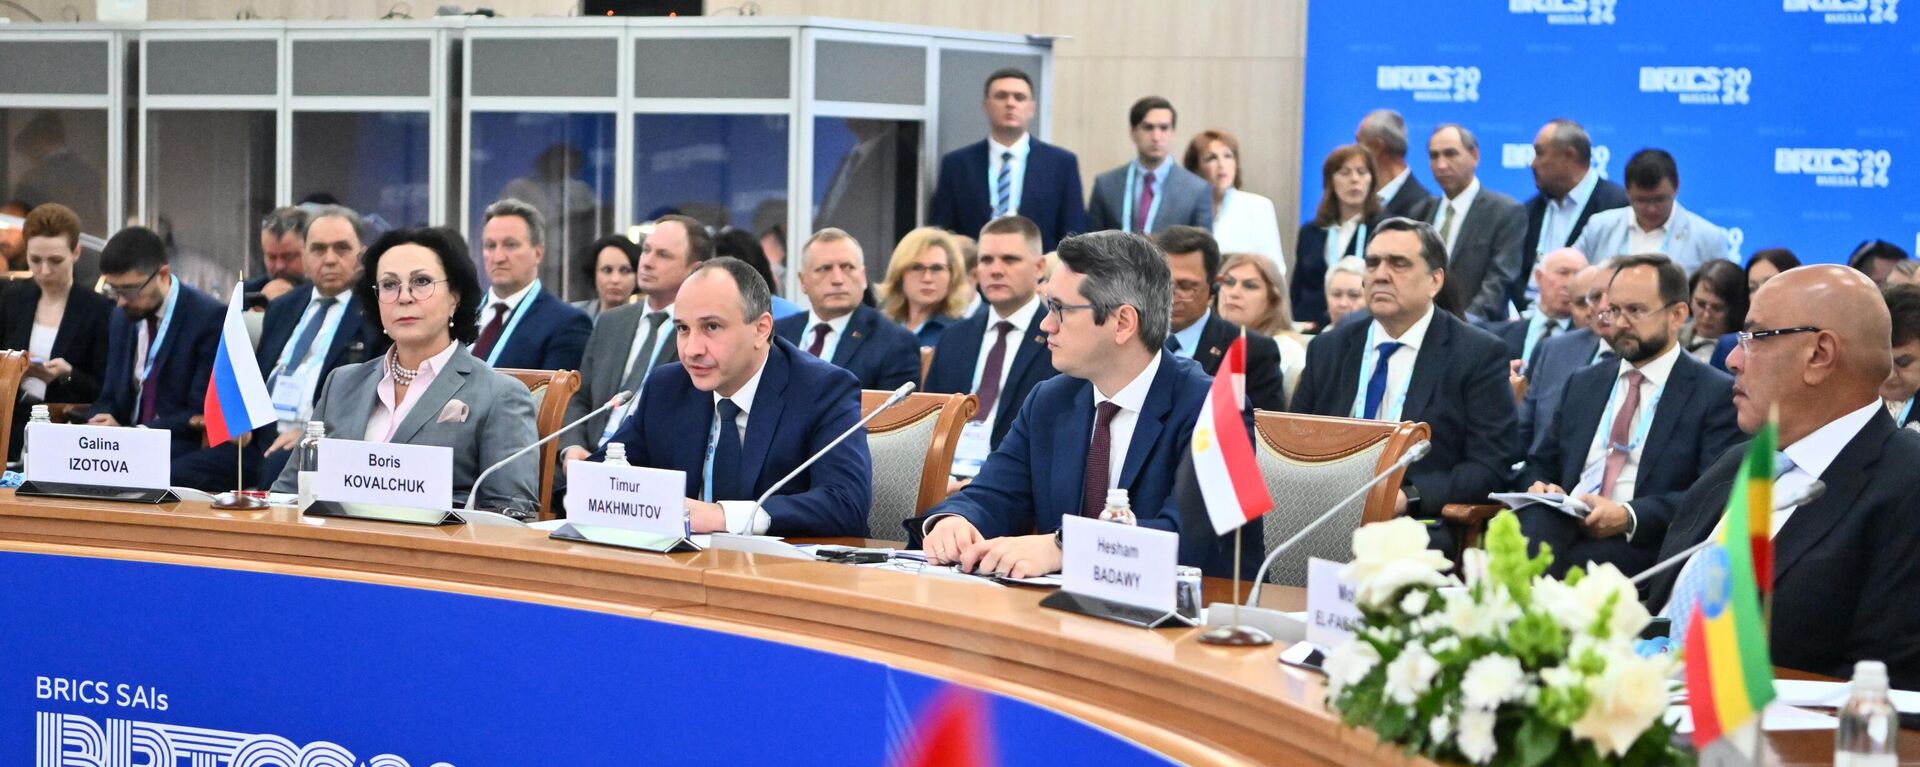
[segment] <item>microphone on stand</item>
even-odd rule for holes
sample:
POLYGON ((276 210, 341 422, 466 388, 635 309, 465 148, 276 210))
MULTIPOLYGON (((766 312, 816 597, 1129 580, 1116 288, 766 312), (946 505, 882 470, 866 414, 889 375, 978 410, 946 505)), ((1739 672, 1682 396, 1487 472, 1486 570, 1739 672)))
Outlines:
POLYGON ((475 505, 482 482, 491 474, 531 451, 535 450, 556 439, 563 434, 600 414, 619 407, 632 398, 633 394, 631 390, 618 392, 603 405, 548 435, 518 450, 484 470, 475 480, 469 490, 469 495, 462 514, 470 514, 476 511, 475 505))
MULTIPOLYGON (((1648 568, 1630 579, 1631 583, 1638 586, 1657 574, 1684 562, 1694 554, 1717 541, 1716 536, 1709 534, 1705 539, 1648 568)), ((1775 504, 1772 510, 1777 512, 1809 503, 1821 497, 1827 488, 1824 482, 1816 480, 1795 496, 1775 504)))

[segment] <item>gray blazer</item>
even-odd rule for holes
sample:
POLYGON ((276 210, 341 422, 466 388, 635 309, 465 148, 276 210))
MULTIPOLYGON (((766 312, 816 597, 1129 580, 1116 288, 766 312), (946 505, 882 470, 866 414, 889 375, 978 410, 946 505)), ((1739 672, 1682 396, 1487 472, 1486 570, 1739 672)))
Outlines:
MULTIPOLYGON (((1689 276, 1708 261, 1718 259, 1733 260, 1726 231, 1685 208, 1676 200, 1669 220, 1671 236, 1666 241, 1666 255, 1685 270, 1689 276)), ((1627 253, 1634 214, 1631 206, 1601 212, 1593 215, 1574 246, 1594 263, 1616 256, 1633 254, 1627 253)))
MULTIPOLYGON (((572 423, 606 402, 619 391, 628 358, 634 351, 632 346, 649 310, 648 305, 643 301, 608 310, 601 315, 588 340, 580 365, 581 386, 569 403, 563 423, 572 423)), ((610 414, 603 413, 562 435, 558 441, 562 454, 569 447, 579 446, 591 451, 596 450, 610 414)), ((656 367, 678 360, 677 346, 671 325, 663 325, 664 335, 656 349, 656 367)))
MULTIPOLYGON (((533 403, 527 387, 511 376, 496 372, 461 345, 453 353, 446 370, 437 375, 394 432, 393 443, 452 447, 454 505, 462 505, 479 473, 538 438, 533 403), (439 421, 444 408, 456 399, 469 408, 464 421, 439 421)), ((326 423, 330 438, 365 440, 367 423, 378 400, 377 387, 384 372, 384 357, 338 368, 329 375, 315 404, 312 419, 326 423)), ((511 506, 526 509, 538 508, 539 454, 535 450, 490 475, 475 507, 494 510, 511 506)), ((297 466, 291 461, 272 485, 275 492, 294 492, 297 488, 297 466)))
MULTIPOLYGON (((1211 231, 1213 218, 1212 189, 1206 181, 1182 167, 1170 157, 1165 161, 1172 164, 1162 189, 1156 190, 1160 198, 1153 220, 1149 222, 1147 235, 1158 233, 1176 225, 1190 225, 1211 231)), ((1089 231, 1124 230, 1129 222, 1123 220, 1127 209, 1126 192, 1129 163, 1096 176, 1088 207, 1089 231)))
MULTIPOLYGON (((1488 188, 1482 184, 1459 227, 1448 261, 1447 278, 1451 282, 1468 314, 1489 320, 1505 320, 1508 315, 1507 289, 1521 269, 1527 229, 1526 208, 1514 198, 1488 188)), ((1428 200, 1423 220, 1436 225, 1445 196, 1436 195, 1428 200)))

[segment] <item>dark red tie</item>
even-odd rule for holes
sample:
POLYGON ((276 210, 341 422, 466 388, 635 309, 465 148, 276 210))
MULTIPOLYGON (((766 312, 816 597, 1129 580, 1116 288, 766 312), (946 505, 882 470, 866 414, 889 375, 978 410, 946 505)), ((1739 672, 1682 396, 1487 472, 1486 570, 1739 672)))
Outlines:
POLYGON ((1143 171, 1140 176, 1141 188, 1134 215, 1133 232, 1145 234, 1148 230, 1149 216, 1155 195, 1153 187, 1155 178, 1152 172, 1143 171))
POLYGON ((1002 369, 1006 354, 1007 338, 1014 326, 1009 321, 1001 320, 994 327, 998 334, 988 353, 977 394, 980 406, 973 420, 983 422, 992 415, 1002 384, 1002 369))
POLYGON ((818 324, 813 328, 814 332, 814 338, 808 351, 812 356, 821 357, 826 337, 831 333, 832 329, 830 324, 823 322, 818 324))
POLYGON ((473 355, 483 360, 488 358, 503 329, 504 319, 507 312, 507 305, 503 302, 497 302, 493 305, 494 316, 483 329, 472 349, 473 355))
POLYGON ((148 423, 155 417, 157 406, 157 393, 159 387, 152 385, 156 376, 157 356, 154 346, 157 340, 158 317, 150 316, 144 320, 144 330, 147 340, 149 358, 155 360, 155 364, 148 367, 140 389, 139 406, 133 426, 148 423))
POLYGON ((1098 405, 1094 429, 1089 449, 1084 483, 1081 516, 1097 518, 1104 507, 1110 476, 1110 454, 1111 450, 1110 423, 1121 408, 1110 400, 1098 405))

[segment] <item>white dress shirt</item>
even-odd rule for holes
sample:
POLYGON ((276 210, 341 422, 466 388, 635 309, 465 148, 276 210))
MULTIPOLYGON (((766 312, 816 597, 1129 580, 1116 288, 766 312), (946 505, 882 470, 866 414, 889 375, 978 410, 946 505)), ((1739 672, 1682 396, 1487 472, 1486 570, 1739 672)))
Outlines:
POLYGON ((1401 412, 1421 345, 1433 319, 1435 308, 1430 305, 1427 311, 1399 337, 1392 337, 1378 319, 1372 320, 1368 336, 1371 342, 1362 354, 1362 365, 1351 413, 1352 417, 1363 419, 1367 386, 1370 380, 1380 344, 1391 341, 1403 344, 1388 359, 1388 376, 1377 420, 1393 422, 1401 420, 1401 412))
MULTIPOLYGON (((1639 388, 1638 406, 1628 427, 1631 450, 1625 465, 1616 479, 1614 492, 1610 500, 1620 503, 1631 501, 1635 496, 1637 469, 1644 453, 1644 439, 1665 386, 1682 351, 1677 344, 1638 368, 1623 359, 1619 361, 1614 384, 1582 463, 1596 484, 1602 478, 1609 445, 1610 433, 1614 427, 1613 419, 1625 397, 1624 385, 1628 371, 1638 369, 1643 375, 1639 388)), ((1598 484, 1589 487, 1583 482, 1576 492, 1599 492, 1598 484)))
POLYGON ((1585 207, 1599 180, 1597 172, 1589 169, 1582 178, 1564 198, 1548 200, 1539 241, 1537 245, 1537 256, 1570 245, 1570 236, 1581 212, 1585 207))
POLYGON ((1628 246, 1626 254, 1666 253, 1668 240, 1671 231, 1672 217, 1650 231, 1641 229, 1637 216, 1630 215, 1628 225, 1628 246))
MULTIPOLYGON (((1110 397, 1103 394, 1097 385, 1090 387, 1096 415, 1100 404, 1111 401, 1120 408, 1109 422, 1109 441, 1107 490, 1118 487, 1129 450, 1132 436, 1145 401, 1161 363, 1161 355, 1154 353, 1149 364, 1134 379, 1110 397)), ((1090 442, 1093 434, 1091 429, 1087 434, 1090 442)))
MULTIPOLYGON (((1004 395, 1008 383, 1007 379, 1025 335, 1041 305, 1037 294, 1024 305, 1010 314, 1003 317, 989 305, 986 326, 978 353, 970 391, 975 393, 979 391, 989 353, 998 336, 995 326, 1002 320, 1010 322, 1014 327, 1007 335, 1005 352, 1000 372, 1001 390, 1004 395)), ((991 431, 999 408, 997 401, 993 410, 981 414, 981 422, 991 431)))
POLYGON ((370 414, 364 437, 367 442, 390 442, 397 428, 439 374, 443 372, 458 345, 454 340, 443 350, 421 363, 416 375, 409 385, 405 397, 396 402, 397 381, 391 366, 391 358, 382 358, 383 375, 377 385, 375 406, 370 414))
POLYGON ((1361 216, 1357 216, 1329 227, 1323 253, 1323 257, 1330 268, 1348 253, 1352 245, 1352 239, 1361 225, 1361 216))
POLYGON ((815 311, 810 310, 798 346, 804 351, 811 349, 817 326, 824 322, 829 326, 830 330, 823 342, 819 359, 831 361, 834 357, 838 344, 842 338, 852 315, 851 311, 832 320, 825 320, 815 311))
MULTIPOLYGON (((31 327, 28 350, 32 358, 43 361, 52 359, 52 349, 58 334, 58 327, 39 324, 35 322, 31 327)), ((48 382, 35 378, 25 376, 21 381, 21 390, 34 401, 44 400, 48 382)))
MULTIPOLYGON (((725 514, 727 531, 739 534, 762 535, 770 526, 770 518, 764 509, 757 509, 754 499, 717 501, 725 514)), ((757 389, 765 370, 766 362, 763 357, 759 369, 730 397, 724 397, 716 391, 711 396, 716 409, 721 399, 728 399, 741 409, 732 426, 736 429, 744 451, 745 439, 757 389)))
POLYGON ((1404 169, 1391 180, 1381 187, 1376 193, 1378 198, 1383 205, 1391 200, 1406 183, 1410 177, 1410 167, 1404 169))
POLYGON ((989 165, 987 183, 989 209, 997 210, 997 199, 996 195, 1000 170, 1003 164, 1010 165, 1009 179, 1010 183, 1007 216, 1018 213, 1024 186, 1024 177, 1031 148, 1031 134, 1024 134, 1011 146, 1002 145, 989 136, 987 145, 989 165), (1010 162, 1003 160, 1003 155, 1010 152, 1014 155, 1010 162))
POLYGON ((1451 217, 1453 222, 1445 240, 1446 252, 1451 263, 1455 245, 1463 227, 1463 223, 1481 187, 1476 176, 1470 183, 1457 197, 1451 198, 1442 197, 1439 204, 1435 206, 1435 214, 1432 222, 1437 233, 1445 228, 1444 223, 1451 217))
POLYGON ((332 297, 337 302, 329 310, 325 319, 313 341, 305 360, 292 360, 294 343, 304 334, 305 330, 315 319, 319 302, 326 299, 315 290, 310 295, 310 300, 274 367, 280 375, 270 375, 268 382, 271 392, 282 386, 296 386, 299 393, 301 404, 296 419, 281 419, 279 426, 283 431, 301 428, 311 415, 315 397, 321 384, 320 373, 343 316, 351 309, 352 291, 348 290, 332 297))
POLYGON ((1202 315, 1186 328, 1172 333, 1169 338, 1178 341, 1179 348, 1173 353, 1178 356, 1193 360, 1195 351, 1199 344, 1206 324, 1212 315, 1210 309, 1205 311, 1202 315))
POLYGON ((1225 254, 1244 252, 1265 256, 1273 263, 1283 279, 1287 273, 1275 206, 1270 199, 1255 193, 1234 189, 1227 189, 1213 221, 1213 234, 1220 251, 1225 254))

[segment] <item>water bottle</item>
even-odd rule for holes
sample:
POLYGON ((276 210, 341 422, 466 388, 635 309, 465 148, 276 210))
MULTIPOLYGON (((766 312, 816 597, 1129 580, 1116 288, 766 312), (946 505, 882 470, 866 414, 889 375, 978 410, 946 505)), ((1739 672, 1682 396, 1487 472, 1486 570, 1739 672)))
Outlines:
POLYGON ((1898 734, 1898 714, 1889 697, 1889 684, 1886 666, 1881 661, 1863 660, 1856 663, 1851 685, 1851 694, 1840 712, 1835 742, 1835 767, 1892 767, 1898 763, 1895 746, 1898 734))
POLYGON ((1099 517, 1100 520, 1135 526, 1136 520, 1130 508, 1128 492, 1125 488, 1113 488, 1108 491, 1104 508, 1099 517))
POLYGON ((609 442, 606 446, 606 453, 602 464, 610 466, 630 466, 623 443, 609 442))
POLYGON ((295 454, 298 488, 298 506, 303 509, 312 504, 314 500, 313 482, 317 474, 319 445, 320 441, 325 435, 324 423, 320 421, 308 421, 305 432, 295 454))
POLYGON ((50 416, 50 411, 47 405, 40 404, 31 406, 30 412, 29 429, 23 433, 23 441, 20 455, 21 469, 23 476, 28 466, 28 455, 31 444, 31 425, 36 424, 44 424, 51 423, 50 416))

